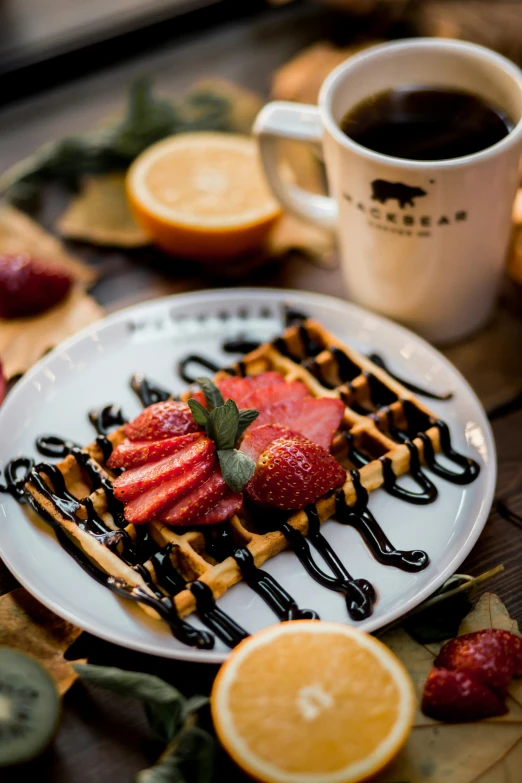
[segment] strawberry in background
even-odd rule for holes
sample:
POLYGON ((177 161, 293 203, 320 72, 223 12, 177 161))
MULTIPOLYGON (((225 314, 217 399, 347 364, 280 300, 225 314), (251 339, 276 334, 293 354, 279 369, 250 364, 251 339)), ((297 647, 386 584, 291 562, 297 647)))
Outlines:
POLYGON ((0 404, 2 403, 5 398, 6 394, 6 389, 7 385, 3 370, 2 364, 0 360, 0 404))
POLYGON ((63 270, 43 262, 26 253, 0 255, 0 317, 8 319, 35 315, 44 312, 62 301, 69 292, 72 284, 72 277, 63 270))

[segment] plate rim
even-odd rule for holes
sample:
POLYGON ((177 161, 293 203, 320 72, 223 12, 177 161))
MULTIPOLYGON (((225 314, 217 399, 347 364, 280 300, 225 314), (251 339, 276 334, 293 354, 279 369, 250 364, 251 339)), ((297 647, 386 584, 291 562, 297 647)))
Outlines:
MULTIPOLYGON (((486 482, 479 508, 473 521, 469 526, 467 537, 445 568, 434 575, 427 585, 412 596, 397 609, 388 611, 385 624, 380 622, 364 632, 373 633, 401 617, 435 592, 456 570, 473 548, 486 524, 493 500, 497 476, 497 454, 492 428, 482 404, 472 387, 457 368, 435 347, 423 338, 399 323, 349 301, 331 295, 302 290, 271 287, 239 287, 235 288, 218 288, 172 294, 133 304, 120 309, 85 327, 61 342, 36 362, 9 392, 0 408, 0 421, 15 399, 17 391, 29 384, 34 377, 60 354, 96 332, 122 320, 131 313, 135 316, 140 311, 159 306, 168 307, 169 302, 211 299, 217 297, 239 299, 243 297, 275 294, 282 299, 295 297, 323 305, 329 302, 352 311, 360 318, 371 318, 381 327, 390 327, 398 334, 413 340, 456 376, 478 408, 483 420, 480 424, 485 436, 490 461, 482 468, 486 473, 486 482)), ((16 567, 12 567, 6 558, 0 530, 0 555, 7 569, 30 594, 57 615, 99 638, 132 650, 173 660, 220 664, 228 657, 231 651, 207 651, 188 649, 157 650, 153 642, 127 641, 117 632, 100 631, 96 624, 78 618, 76 614, 56 603, 54 599, 42 594, 32 583, 31 578, 21 577, 16 567)))

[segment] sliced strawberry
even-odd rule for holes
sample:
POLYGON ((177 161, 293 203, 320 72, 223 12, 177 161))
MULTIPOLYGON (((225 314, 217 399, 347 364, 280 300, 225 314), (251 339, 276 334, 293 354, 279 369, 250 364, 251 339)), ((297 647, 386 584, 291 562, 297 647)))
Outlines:
POLYGON ((266 371, 268 372, 261 373, 257 375, 247 376, 246 380, 249 382, 252 390, 264 388, 268 386, 287 383, 284 377, 281 373, 273 371, 266 371))
POLYGON ((505 714, 508 710, 501 697, 484 684, 475 680, 466 673, 461 671, 454 671, 443 668, 433 668, 428 675, 424 690, 421 707, 424 714, 437 720, 452 722, 474 721, 505 714))
POLYGON ((140 524, 157 519, 160 512, 199 487, 207 480, 215 469, 216 461, 215 455, 212 454, 187 469, 180 475, 170 480, 153 487, 139 495, 125 505, 124 514, 125 518, 129 523, 140 524))
POLYGON ((202 525, 215 524, 226 521, 239 512, 243 505, 243 497, 241 493, 235 493, 229 490, 223 499, 212 508, 205 514, 193 523, 195 525, 202 525))
POLYGON ((255 473, 246 486, 246 490, 254 502, 267 506, 274 506, 281 509, 299 509, 313 502, 329 491, 344 484, 346 477, 345 470, 325 449, 300 435, 295 435, 288 438, 283 437, 273 442, 262 452, 257 461, 255 473))
POLYGON ((330 398, 319 398, 305 397, 301 399, 284 400, 271 405, 263 410, 255 422, 256 426, 261 426, 267 424, 282 424, 299 433, 318 444, 329 450, 334 433, 338 430, 344 411, 344 404, 341 400, 330 398))
POLYGON ((287 427, 277 424, 266 424, 261 426, 257 426, 257 418, 252 426, 248 428, 245 433, 240 446, 240 451, 244 453, 256 462, 261 453, 274 441, 280 438, 285 437, 289 438, 299 433, 297 433, 287 427))
POLYGON ((125 426, 125 434, 132 441, 153 441, 166 439, 198 431, 202 429, 195 421, 187 403, 173 400, 161 401, 148 407, 135 419, 125 426))
POLYGON ((476 681, 493 688, 504 689, 509 685, 513 676, 519 676, 522 672, 522 639, 507 631, 496 629, 485 629, 480 631, 464 635, 451 640, 442 647, 435 661, 435 665, 444 668, 464 672, 476 681))
POLYGON ((298 399, 309 396, 309 391, 303 382, 297 381, 281 384, 273 384, 260 389, 255 390, 241 400, 241 408, 252 408, 259 411, 263 411, 267 407, 283 400, 289 400, 298 399))
MULTIPOLYGON (((242 400, 255 391, 272 385, 287 384, 282 374, 274 371, 269 371, 258 375, 243 377, 232 376, 220 379, 216 384, 222 393, 224 400, 233 399, 239 407, 245 407, 242 400)), ((206 401, 203 392, 197 391, 191 396, 206 407, 206 401)))
POLYGON ((196 489, 168 508, 161 516, 161 520, 167 524, 184 526, 192 524, 202 517, 218 503, 223 499, 228 490, 219 468, 216 468, 207 481, 202 484, 196 489))
POLYGON ((184 448, 197 439, 201 437, 201 433, 198 432, 159 441, 135 441, 125 440, 116 448, 113 451, 107 462, 108 468, 129 468, 160 460, 165 457, 176 453, 184 448))
POLYGON ((128 501, 145 491, 153 487, 157 487, 161 482, 168 481, 180 475, 186 470, 214 452, 215 446, 212 440, 202 434, 200 437, 181 451, 156 462, 129 469, 116 479, 113 485, 115 497, 121 501, 128 501))
POLYGON ((238 403, 253 390, 253 386, 248 378, 233 377, 229 377, 218 381, 216 384, 221 392, 225 401, 228 399, 232 399, 238 403))

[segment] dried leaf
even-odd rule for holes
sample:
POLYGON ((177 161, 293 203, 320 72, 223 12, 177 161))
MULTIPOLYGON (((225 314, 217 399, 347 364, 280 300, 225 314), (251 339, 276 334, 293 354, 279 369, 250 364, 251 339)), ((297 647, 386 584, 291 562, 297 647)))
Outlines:
POLYGON ((7 379, 25 372, 47 351, 69 336, 103 316, 103 309, 79 286, 75 286, 67 297, 58 305, 40 315, 26 318, 4 320, 0 319, 0 354, 7 379))
POLYGON ((15 208, 7 205, 1 205, 0 210, 0 253, 10 253, 25 252, 36 256, 40 259, 49 261, 71 274, 77 282, 86 285, 93 283, 97 277, 96 271, 68 252, 60 241, 28 216, 15 208))
POLYGON ((63 269, 73 276, 76 282, 68 296, 58 305, 37 316, 15 319, 0 320, 0 354, 6 380, 24 372, 48 350, 78 330, 103 316, 103 311, 83 289, 97 278, 96 272, 82 261, 69 253, 59 240, 22 212, 8 205, 1 205, 0 210, 0 253, 26 252, 63 269))
POLYGON ((65 237, 98 245, 131 248, 146 246, 150 240, 135 221, 128 204, 125 189, 125 174, 115 173, 88 177, 83 181, 79 194, 72 199, 68 207, 58 220, 56 229, 65 237))
POLYGON ((522 8, 517 0, 465 0, 426 0, 417 5, 414 17, 417 33, 421 35, 460 39, 474 42, 493 49, 520 63, 522 59, 521 37, 522 31, 522 8))
POLYGON ((327 75, 342 62, 358 52, 381 41, 374 40, 361 43, 345 48, 338 48, 325 41, 320 41, 304 50, 275 72, 272 82, 271 94, 274 99, 294 101, 312 104, 317 103, 320 88, 327 75))
POLYGON ((288 214, 284 214, 274 227, 269 236, 266 245, 266 249, 269 255, 276 256, 282 256, 292 251, 302 252, 322 266, 330 268, 334 265, 334 234, 288 214))
POLYGON ((39 661, 55 679, 59 692, 63 695, 78 678, 71 665, 63 656, 66 651, 83 631, 62 619, 43 606, 24 589, 20 588, 0 598, 0 644, 30 655, 39 661))
MULTIPOLYGON (((508 701, 509 713, 502 717, 469 724, 444 724, 427 717, 418 711, 413 732, 405 748, 385 771, 375 778, 375 783, 457 783, 504 783, 518 779, 522 765, 522 682, 516 679, 509 689, 508 701)), ((427 675, 442 644, 421 645, 415 642, 403 628, 384 634, 381 638, 402 660, 412 677, 419 702, 427 675)), ((505 607, 497 596, 486 592, 481 598, 474 609, 461 623, 459 635, 490 627, 503 628, 518 634, 518 624, 510 618, 505 607)))

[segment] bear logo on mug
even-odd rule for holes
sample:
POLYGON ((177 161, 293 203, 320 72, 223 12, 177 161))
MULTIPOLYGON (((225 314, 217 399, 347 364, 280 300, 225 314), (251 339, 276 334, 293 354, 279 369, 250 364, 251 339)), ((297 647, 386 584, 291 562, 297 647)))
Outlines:
POLYGON ((414 207, 414 198, 423 197, 427 195, 426 191, 420 188, 411 186, 398 182, 391 182, 381 179, 371 181, 372 193, 371 199, 384 204, 389 200, 396 199, 401 209, 404 209, 406 205, 414 207))

